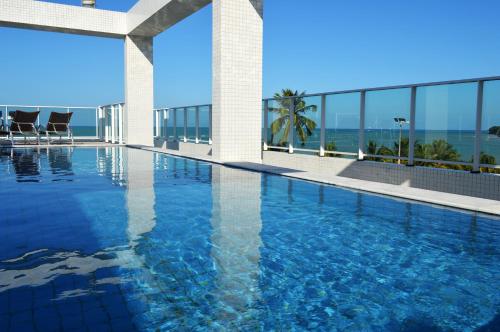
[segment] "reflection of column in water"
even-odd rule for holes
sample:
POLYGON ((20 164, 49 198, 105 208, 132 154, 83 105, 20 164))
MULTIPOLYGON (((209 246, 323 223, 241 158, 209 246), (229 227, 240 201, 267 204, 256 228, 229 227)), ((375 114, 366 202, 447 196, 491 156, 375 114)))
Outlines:
POLYGON ((127 172, 126 177, 127 182, 126 203, 128 214, 128 227, 127 229, 130 241, 136 241, 142 234, 150 232, 154 227, 156 223, 156 217, 154 209, 155 202, 154 183, 153 153, 151 153, 135 149, 126 149, 122 151, 126 157, 127 172))
POLYGON ((261 174, 248 172, 224 167, 212 166, 212 198, 213 202, 212 221, 213 232, 211 238, 212 245, 211 256, 217 270, 217 286, 216 295, 222 307, 217 309, 218 314, 222 321, 238 319, 244 319, 246 324, 252 324, 253 312, 251 308, 260 297, 259 282, 259 273, 260 247, 262 243, 260 235, 262 225, 260 212, 261 208, 261 174))
POLYGON ((356 217, 359 221, 363 216, 363 194, 358 192, 356 194, 356 217))

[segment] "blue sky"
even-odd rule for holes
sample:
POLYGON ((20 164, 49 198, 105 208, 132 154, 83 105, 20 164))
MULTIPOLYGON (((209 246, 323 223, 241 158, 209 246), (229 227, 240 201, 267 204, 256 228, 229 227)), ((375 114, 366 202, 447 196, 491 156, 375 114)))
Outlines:
MULTIPOLYGON (((386 85, 500 75, 500 0, 421 0, 417 1, 373 0, 348 1, 332 0, 265 0, 263 91, 266 98, 283 88, 289 88, 317 92, 386 85)), ((87 105, 103 104, 123 100, 123 41, 119 40, 5 28, 0 28, 0 75, 0 103, 87 105)), ((155 105, 160 106, 175 106, 211 102, 211 5, 155 38, 155 105)), ((101 8, 125 11, 133 5, 134 0, 97 0, 101 8)), ((57 2, 79 4, 74 0, 62 0, 57 2)))

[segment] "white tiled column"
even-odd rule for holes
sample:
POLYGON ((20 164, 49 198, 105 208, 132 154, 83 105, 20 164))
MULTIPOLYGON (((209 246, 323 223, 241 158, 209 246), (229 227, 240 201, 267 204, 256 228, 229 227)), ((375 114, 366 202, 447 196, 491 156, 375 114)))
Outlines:
POLYGON ((238 161, 261 162, 262 100, 262 49, 263 35, 262 0, 213 0, 213 112, 212 116, 213 134, 213 159, 220 161, 238 161))
POLYGON ((127 144, 153 146, 153 51, 153 41, 152 37, 127 36, 125 39, 125 101, 124 124, 124 139, 127 144))

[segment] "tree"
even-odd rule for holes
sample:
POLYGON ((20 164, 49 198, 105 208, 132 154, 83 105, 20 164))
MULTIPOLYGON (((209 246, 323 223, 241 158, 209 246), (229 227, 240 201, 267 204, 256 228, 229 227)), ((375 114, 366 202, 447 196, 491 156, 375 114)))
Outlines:
POLYGON ((448 161, 459 161, 460 155, 452 145, 442 139, 437 139, 439 140, 434 140, 431 144, 425 145, 424 150, 425 155, 425 159, 437 160, 448 161))
POLYGON ((307 140, 312 134, 317 125, 313 120, 309 119, 306 115, 307 112, 317 112, 317 105, 307 105, 304 99, 305 92, 299 93, 290 89, 284 89, 279 93, 275 93, 274 98, 280 107, 274 108, 270 107, 268 111, 278 113, 278 118, 271 123, 271 129, 272 141, 275 135, 282 133, 281 137, 279 140, 278 145, 282 146, 288 142, 290 127, 290 110, 292 110, 293 116, 293 123, 294 129, 300 141, 302 146, 304 146, 307 140))

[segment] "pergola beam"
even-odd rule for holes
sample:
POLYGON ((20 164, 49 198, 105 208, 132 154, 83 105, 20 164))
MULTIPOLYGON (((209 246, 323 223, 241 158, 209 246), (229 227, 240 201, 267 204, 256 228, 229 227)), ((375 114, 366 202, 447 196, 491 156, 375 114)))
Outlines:
POLYGON ((124 38, 127 33, 127 14, 120 12, 103 10, 38 1, 28 0, 0 0, 0 26, 68 33, 95 36, 117 38, 124 38))
POLYGON ((133 35, 149 37, 153 37, 164 31, 212 2, 212 0, 140 0, 127 14, 128 35, 133 35))

